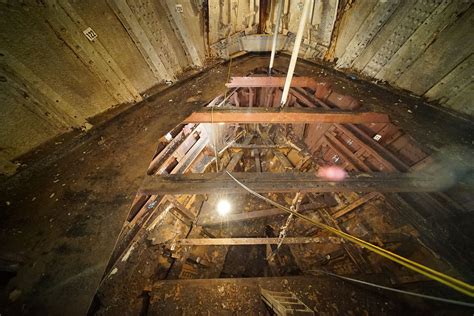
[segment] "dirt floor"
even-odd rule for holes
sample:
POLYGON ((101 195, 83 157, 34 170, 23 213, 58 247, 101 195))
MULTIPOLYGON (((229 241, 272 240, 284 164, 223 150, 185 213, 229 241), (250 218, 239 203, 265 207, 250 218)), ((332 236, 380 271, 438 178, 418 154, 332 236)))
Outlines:
MULTIPOLYGON (((9 280, 2 276, 1 314, 25 313, 59 315, 82 315, 86 314, 98 286, 135 193, 145 173, 159 138, 193 111, 224 91, 228 73, 228 65, 224 63, 150 98, 84 134, 77 132, 59 138, 27 156, 19 173, 9 178, 0 178, 0 225, 0 257, 22 262, 17 274, 9 280)), ((324 67, 301 62, 296 69, 297 74, 311 76, 333 82, 336 91, 357 96, 363 104, 363 110, 387 111, 392 120, 433 152, 450 153, 453 147, 471 153, 474 142, 473 123, 450 115, 426 104, 421 99, 398 94, 324 67)), ((234 76, 245 75, 256 67, 267 67, 268 56, 245 56, 233 61, 230 73, 234 76)), ((276 59, 276 68, 286 71, 288 58, 284 56, 276 59)))

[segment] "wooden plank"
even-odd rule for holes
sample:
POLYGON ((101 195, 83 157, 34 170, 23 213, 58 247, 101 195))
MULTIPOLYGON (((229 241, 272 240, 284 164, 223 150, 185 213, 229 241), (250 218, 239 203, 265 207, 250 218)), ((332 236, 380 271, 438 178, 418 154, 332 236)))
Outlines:
POLYGON ((354 68, 361 70, 363 69, 363 73, 371 77, 375 76, 393 55, 417 29, 439 4, 443 0, 433 0, 429 1, 402 1, 400 6, 385 27, 379 33, 364 51, 362 55, 354 62, 354 68))
POLYGON ((196 216, 192 211, 187 208, 181 203, 173 196, 166 196, 165 199, 169 201, 176 209, 179 213, 187 219, 191 221, 194 221, 196 216))
POLYGON ((85 126, 86 122, 83 111, 79 111, 76 107, 72 105, 30 69, 17 59, 10 53, 4 49, 2 52, 3 55, 0 61, 0 74, 7 79, 11 88, 18 91, 26 92, 28 96, 24 102, 29 101, 34 103, 34 106, 28 107, 29 111, 34 112, 38 117, 43 118, 46 122, 63 131, 67 130, 71 127, 85 126), (48 116, 44 115, 48 112, 48 116))
MULTIPOLYGON (((278 208, 269 209, 247 212, 227 215, 225 218, 220 217, 216 218, 200 218, 198 221, 198 225, 205 226, 219 225, 223 223, 233 223, 273 216, 277 215, 288 214, 288 213, 278 208)), ((319 208, 326 206, 329 204, 324 201, 326 200, 319 201, 315 200, 314 202, 305 204, 300 206, 299 211, 302 212, 319 208)))
POLYGON ((372 123, 389 123, 389 118, 387 114, 374 112, 361 112, 334 110, 326 110, 303 108, 266 108, 262 107, 246 108, 239 108, 219 108, 218 109, 204 108, 192 114, 184 120, 184 123, 256 123, 280 123, 284 124, 289 123, 351 123, 355 124, 372 123))
POLYGON ((474 54, 472 54, 467 58, 435 85, 423 95, 427 97, 431 100, 438 100, 443 103, 450 99, 454 97, 466 87, 474 81, 472 70, 474 69, 474 54))
POLYGON ((165 6, 168 10, 168 14, 171 16, 170 21, 175 25, 179 32, 179 34, 182 39, 187 52, 189 55, 194 66, 200 67, 204 66, 203 65, 202 59, 197 49, 196 43, 194 43, 190 35, 184 20, 182 17, 181 13, 178 13, 175 7, 175 3, 172 1, 165 1, 166 5, 165 6))
POLYGON ((421 95, 425 93, 451 71, 474 51, 474 41, 466 40, 472 36, 472 30, 474 22, 474 7, 472 7, 452 25, 437 35, 437 39, 430 45, 419 59, 410 66, 394 83, 399 87, 404 88, 421 95), (424 75, 429 72, 429 76, 424 75))
POLYGON ((397 8, 400 2, 398 1, 378 1, 359 29, 345 49, 344 54, 339 59, 336 64, 338 68, 348 68, 352 66, 353 62, 363 51, 389 19, 397 8))
MULTIPOLYGON (((440 191, 444 183, 433 176, 409 173, 350 173, 344 181, 337 182, 318 177, 312 173, 290 172, 285 173, 251 172, 232 173, 234 177, 252 189, 258 192, 272 192, 276 193, 293 192, 305 193, 310 192, 427 192, 440 191)), ((198 174, 183 174, 146 176, 139 191, 142 194, 150 195, 159 194, 182 194, 241 193, 246 191, 225 173, 200 173, 198 174)))
POLYGON ((332 62, 336 58, 342 57, 348 45, 366 19, 378 1, 356 1, 347 6, 344 9, 341 4, 337 17, 335 28, 332 35, 331 44, 326 57, 332 62))
POLYGON ((333 218, 336 219, 343 216, 359 207, 360 206, 373 199, 380 196, 381 195, 377 192, 370 192, 348 205, 343 208, 332 215, 333 218))
MULTIPOLYGON (((280 240, 278 237, 274 238, 263 237, 265 238, 194 238, 180 239, 176 241, 176 245, 187 246, 205 246, 246 245, 261 245, 278 244, 280 240)), ((283 239, 283 244, 298 244, 321 243, 342 243, 341 238, 333 237, 287 237, 283 239)))
POLYGON ((375 78, 393 83, 418 59, 436 38, 441 31, 459 18, 457 17, 471 6, 470 1, 443 1, 424 22, 392 57, 378 73, 375 78))
MULTIPOLYGON (((369 261, 365 257, 362 252, 361 248, 352 243, 343 243, 342 246, 347 253, 348 256, 358 270, 362 272, 368 273, 372 273, 372 267, 369 261)), ((341 231, 347 233, 346 229, 338 224, 336 220, 328 213, 326 209, 320 209, 316 211, 325 224, 332 227, 336 228, 341 231)), ((313 197, 310 196, 310 200, 313 200, 313 197)))
POLYGON ((446 106, 454 110, 474 116, 474 108, 472 107, 470 102, 466 102, 466 100, 474 100, 474 82, 471 82, 455 95, 446 101, 446 106))
MULTIPOLYGON (((226 170, 231 172, 232 171, 233 171, 236 166, 241 160, 243 156, 243 152, 241 151, 233 154, 232 155, 231 159, 226 167, 226 170)), ((250 143, 254 136, 253 134, 248 134, 243 141, 242 145, 247 145, 250 143)))
POLYGON ((82 32, 89 26, 77 12, 69 2, 62 0, 46 0, 47 8, 45 17, 48 23, 59 38, 63 40, 74 52, 81 60, 86 67, 100 79, 104 86, 113 98, 119 103, 133 103, 141 101, 142 97, 119 66, 111 56, 103 45, 100 40, 100 36, 92 42, 87 39, 82 32))
POLYGON ((172 173, 182 173, 188 170, 192 164, 198 156, 204 149, 204 148, 208 145, 209 141, 208 137, 203 133, 200 138, 179 162, 173 170, 172 173))
POLYGON ((151 43, 150 38, 152 38, 151 33, 146 24, 140 24, 140 22, 134 14, 125 0, 109 0, 108 3, 127 31, 150 68, 157 79, 175 81, 176 79, 174 73, 168 71, 169 67, 166 67, 164 63, 151 43))

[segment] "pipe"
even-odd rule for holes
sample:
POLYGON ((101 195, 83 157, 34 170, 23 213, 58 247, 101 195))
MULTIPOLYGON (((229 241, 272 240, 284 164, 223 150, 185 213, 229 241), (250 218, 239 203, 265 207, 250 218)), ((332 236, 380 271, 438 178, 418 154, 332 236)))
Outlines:
POLYGON ((279 29, 280 27, 280 23, 283 7, 283 1, 285 0, 279 0, 277 6, 278 4, 278 7, 276 11, 277 13, 277 17, 274 30, 272 46, 271 57, 269 67, 269 75, 271 75, 272 70, 275 56, 279 29))
POLYGON ((302 14, 300 20, 297 33, 295 40, 290 62, 285 83, 280 106, 283 107, 287 101, 289 91, 294 71, 296 64, 301 43, 306 22, 307 14, 309 10, 310 4, 313 0, 305 0, 302 14))

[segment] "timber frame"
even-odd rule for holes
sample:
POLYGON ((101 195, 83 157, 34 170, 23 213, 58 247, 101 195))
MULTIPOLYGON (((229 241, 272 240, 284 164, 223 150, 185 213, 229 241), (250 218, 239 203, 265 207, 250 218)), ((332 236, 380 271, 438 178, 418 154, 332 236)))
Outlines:
MULTIPOLYGON (((385 230, 375 233, 373 227, 366 228, 369 240, 382 246, 413 247, 445 259, 447 266, 454 262, 461 273, 469 273, 469 259, 462 256, 449 243, 449 238, 440 227, 426 224, 429 217, 457 216, 466 212, 461 191, 452 188, 465 188, 455 179, 446 184, 437 173, 428 172, 435 163, 429 152, 391 122, 385 113, 350 111, 356 104, 353 98, 332 91, 329 84, 305 77, 294 77, 288 102, 283 110, 279 106, 283 77, 262 77, 262 71, 256 70, 254 76, 233 78, 227 86, 232 90, 226 95, 218 96, 205 107, 193 113, 181 124, 159 139, 157 149, 134 201, 104 276, 104 282, 116 268, 127 264, 128 257, 136 251, 138 256, 148 242, 161 249, 165 261, 160 261, 167 272, 160 275, 161 281, 199 277, 213 272, 212 264, 193 253, 217 248, 225 254, 231 247, 263 245, 269 258, 280 242, 286 249, 268 263, 273 276, 285 275, 285 263, 292 262, 303 271, 313 264, 333 262, 335 271, 348 271, 352 273, 382 273, 381 269, 365 250, 301 224, 295 229, 296 235, 280 240, 277 235, 237 237, 217 236, 220 232, 265 221, 280 221, 287 213, 275 208, 238 209, 225 219, 212 215, 213 199, 220 194, 245 195, 245 191, 223 171, 229 171, 240 181, 252 189, 275 199, 286 200, 296 192, 300 199, 291 203, 299 212, 309 215, 327 225, 348 233, 355 233, 350 225, 355 217, 377 207, 381 217, 396 216, 402 219, 402 224, 384 224, 385 230), (336 165, 348 171, 348 177, 340 182, 323 179, 315 173, 321 166, 336 165), (326 255, 319 257, 314 254, 305 259, 305 247, 329 247, 317 250, 326 255), (176 231, 168 238, 170 226, 176 231), (415 200, 416 207, 409 206, 415 200)), ((399 284, 420 280, 414 275, 405 275, 398 271, 395 278, 399 284)))

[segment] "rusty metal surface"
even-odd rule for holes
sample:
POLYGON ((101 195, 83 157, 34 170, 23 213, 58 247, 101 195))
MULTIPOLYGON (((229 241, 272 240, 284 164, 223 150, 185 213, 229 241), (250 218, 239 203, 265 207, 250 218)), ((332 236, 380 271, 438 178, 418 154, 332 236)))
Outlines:
POLYGON ((185 119, 184 123, 239 123, 243 124, 252 123, 295 123, 355 123, 388 122, 389 118, 386 114, 371 112, 348 112, 332 110, 323 110, 300 108, 286 108, 280 109, 260 107, 254 108, 220 108, 216 109, 210 108, 203 108, 202 110, 192 113, 189 117, 185 119))
MULTIPOLYGON (((283 87, 285 82, 285 77, 231 77, 230 82, 226 84, 226 87, 230 88, 239 87, 237 88, 252 87, 283 87)), ((291 87, 295 87, 310 88, 316 90, 317 86, 317 82, 313 78, 307 77, 293 77, 291 84, 291 87)))
MULTIPOLYGON (((350 174, 342 181, 338 182, 319 177, 313 173, 305 172, 286 172, 282 173, 266 172, 233 172, 235 177, 257 192, 272 192, 277 193, 300 192, 416 192, 432 192, 439 191, 442 185, 436 177, 429 175, 402 173, 356 173, 350 174)), ((210 192, 217 193, 242 193, 247 192, 230 178, 226 173, 218 173, 186 174, 146 176, 139 190, 142 194, 148 195, 159 194, 171 194, 175 195, 186 194, 206 194, 210 192)))
MULTIPOLYGON (((351 96, 338 93, 338 92, 333 91, 332 85, 326 82, 319 82, 309 77, 293 77, 291 84, 293 90, 296 88, 308 88, 315 92, 315 96, 320 100, 338 108, 348 110, 354 110, 360 108, 361 105, 359 101, 351 96)), ((264 89, 269 88, 282 88, 284 85, 285 77, 232 77, 230 82, 225 85, 229 88, 260 88, 262 93, 260 95, 267 97, 273 93, 264 89)), ((269 98, 266 102, 260 101, 261 105, 269 106, 271 104, 269 98)), ((289 100, 286 104, 293 105, 295 100, 289 100)), ((241 102, 235 102, 239 104, 241 102)), ((274 106, 275 102, 272 103, 274 106)))

